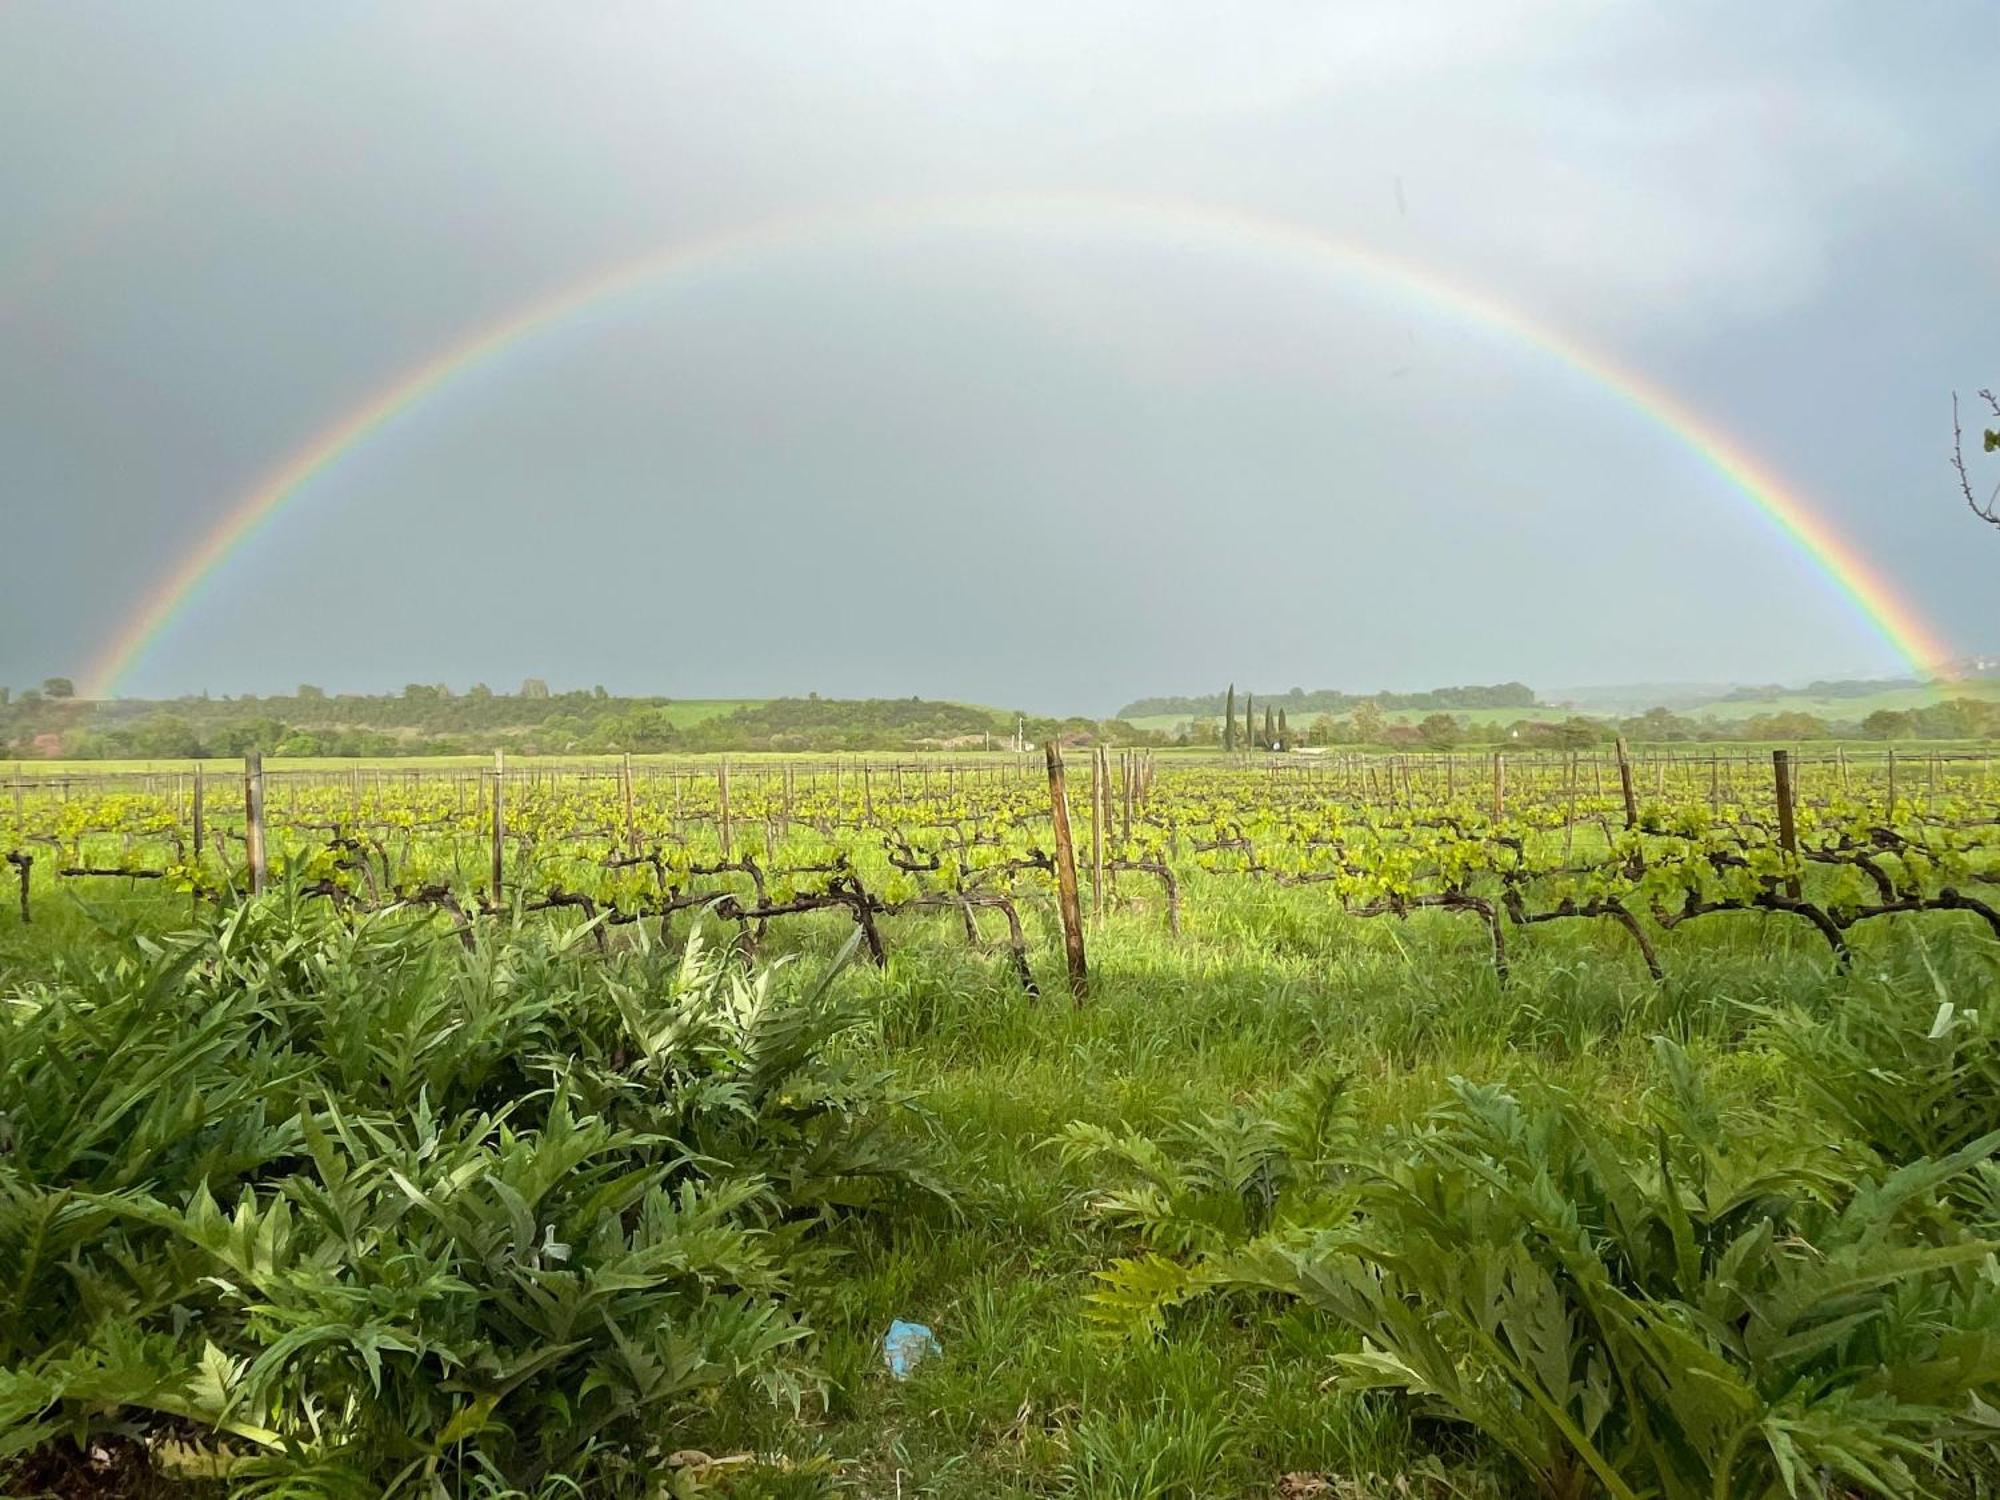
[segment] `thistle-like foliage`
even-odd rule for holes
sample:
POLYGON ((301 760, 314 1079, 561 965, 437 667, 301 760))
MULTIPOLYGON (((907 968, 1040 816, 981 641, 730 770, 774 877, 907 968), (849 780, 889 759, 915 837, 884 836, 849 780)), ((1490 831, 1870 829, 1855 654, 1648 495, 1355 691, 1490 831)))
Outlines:
POLYGON ((1452 1101, 1416 1130, 1353 1157, 1348 1166, 1352 1199, 1313 1218, 1184 1264, 1152 1254, 1107 1271, 1099 1306, 1111 1321, 1158 1331, 1175 1304, 1234 1288, 1284 1294, 1334 1315, 1361 1337, 1361 1349, 1339 1360, 1349 1388, 1394 1388, 1486 1434, 1550 1497, 1734 1497, 1938 1494, 1948 1439, 1982 1427, 2000 1371, 2000 1300, 1990 1244, 1959 1226, 1949 1190, 2000 1148, 2000 1134, 1979 1138, 1951 1155, 1885 1169, 1823 1146, 1770 1149, 1732 1135, 1683 1057, 1662 1046, 1667 1081, 1647 1128, 1621 1128, 1556 1097, 1524 1103, 1499 1090, 1458 1083, 1452 1101))
POLYGON ((813 1381, 788 1295, 819 1221, 922 1181, 883 1079, 833 1058, 855 1017, 828 997, 830 975, 795 998, 697 945, 676 962, 646 953, 612 963, 521 932, 465 953, 429 925, 389 917, 352 926, 277 898, 233 911, 213 927, 17 997, 0 1014, 0 1457, 103 1426, 213 1431, 239 1486, 274 1495, 533 1493, 571 1475, 591 1494, 646 1490, 686 1423, 725 1386, 795 1403, 813 1381))
POLYGON ((1969 983, 1958 970, 1949 977, 1926 959, 1931 991, 1879 982, 1867 984, 1840 998, 1826 1014, 1767 1011, 1762 1038, 1791 1065, 1793 1074, 1842 1126, 1893 1161, 1947 1154, 2000 1127, 2000 975, 2000 964, 1980 953, 1983 972, 1969 983))
POLYGON ((1058 1143, 1066 1164, 1082 1164, 1113 1181, 1094 1196, 1092 1206, 1106 1220, 1134 1230, 1150 1247, 1175 1252, 1221 1249, 1263 1230, 1276 1218, 1282 1199, 1295 1189, 1313 1194, 1325 1186, 1325 1169, 1337 1144, 1346 1141, 1345 1075, 1329 1069, 1313 1072, 1262 1109, 1245 1106, 1207 1115, 1171 1130, 1163 1143, 1133 1132, 1115 1132, 1087 1122, 1069 1125, 1058 1143))

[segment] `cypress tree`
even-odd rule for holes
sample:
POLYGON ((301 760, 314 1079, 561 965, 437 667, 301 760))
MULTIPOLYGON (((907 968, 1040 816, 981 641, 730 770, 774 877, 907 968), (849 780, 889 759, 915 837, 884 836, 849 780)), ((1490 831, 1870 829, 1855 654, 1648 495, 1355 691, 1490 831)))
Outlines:
POLYGON ((1223 745, 1226 752, 1232 752, 1235 747, 1235 695, 1233 681, 1227 689, 1225 708, 1225 719, 1223 729, 1223 745))
POLYGON ((1245 714, 1243 724, 1243 738, 1246 748, 1254 748, 1256 743, 1256 728, 1254 718, 1254 695, 1245 690, 1245 714))
POLYGON ((1276 724, 1273 709, 1267 704, 1264 711, 1262 740, 1261 745, 1267 749, 1274 743, 1276 735, 1276 724))
POLYGON ((1290 748, 1290 738, 1286 710, 1280 706, 1277 716, 1277 741, 1282 748, 1290 748))

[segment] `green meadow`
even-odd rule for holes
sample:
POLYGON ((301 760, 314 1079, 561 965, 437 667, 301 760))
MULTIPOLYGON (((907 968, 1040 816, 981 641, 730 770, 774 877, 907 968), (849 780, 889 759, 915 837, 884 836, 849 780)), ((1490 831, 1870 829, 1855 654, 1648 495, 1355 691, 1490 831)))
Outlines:
MULTIPOLYGON (((1363 1167, 1444 1126, 1467 1090, 1500 1091, 1535 1121, 1573 1110, 1644 1169, 1655 1130, 1724 1194, 1730 1181, 1815 1182, 1836 1201, 1910 1152, 1839 1097, 1857 1068, 1914 1075, 1916 1140, 1937 1153, 2000 1125, 2000 949, 1972 923, 1937 917, 1875 924, 1845 973, 1814 937, 1752 914, 1714 919, 1665 943, 1665 980, 1653 982, 1616 929, 1593 923, 1544 927, 1518 943, 1503 982, 1474 924, 1446 914, 1362 921, 1313 892, 1195 877, 1178 939, 1137 893, 1088 930, 1092 990, 1079 1005, 1064 995, 1046 912, 1035 914, 1038 1000, 946 917, 898 920, 885 967, 837 962, 850 923, 828 916, 778 928, 760 951, 777 1017, 819 990, 834 1010, 765 1096, 735 1095, 759 1131, 731 1136, 682 1109, 679 1130, 747 1173, 772 1172, 797 1339, 657 1404, 653 1478, 595 1464, 587 1442, 560 1448, 591 1494, 1000 1497, 1541 1496, 1623 1493, 1539 1471, 1458 1405, 1370 1387, 1354 1322, 1294 1292, 1227 1283, 1137 1316, 1117 1271, 1155 1258, 1186 1268, 1287 1224, 1318 1224, 1363 1167), (896 1319, 926 1324, 939 1346, 903 1381, 885 1371, 882 1338, 896 1319), (1338 1097, 1309 1143, 1285 1132, 1302 1090, 1338 1097), (750 1376, 781 1357, 786 1379, 773 1389, 750 1376)), ((114 1081, 35 1072, 30 1018, 64 1006, 150 1090, 169 1089, 167 1062, 202 1078, 209 1107, 226 1114, 242 1078, 349 1133, 342 1171, 408 1173, 408 1197, 387 1179, 342 1233, 443 1253, 409 1226, 445 1188, 422 1154, 429 1112, 502 1064, 492 1045, 531 1054, 573 1026, 576 1063, 559 1065, 584 1112, 604 1057, 614 991, 665 1005, 688 989, 679 961, 631 927, 602 954, 564 911, 486 929, 466 952, 428 921, 373 917, 356 929, 284 892, 185 941, 185 901, 110 880, 46 893, 29 928, 0 912, 0 1071, 17 1124, 24 1099, 68 1097, 114 1167, 157 1134, 152 1173, 180 1172, 170 1142, 196 1126, 114 1081), (104 1030, 133 990, 187 1020, 150 1033, 137 1015, 104 1030), (179 940, 203 977, 164 991, 146 977, 179 940), (239 1025, 258 1028, 262 1055, 215 1050, 239 1025), (229 1012, 210 1047, 178 1028, 229 1012)), ((217 1240, 224 1296, 187 1284, 189 1315, 234 1330, 231 1295, 316 1320, 326 1351, 299 1368, 366 1405, 362 1347, 376 1346, 386 1387, 522 1472, 520 1434, 479 1436, 445 1351, 488 1348, 389 1300, 366 1315, 352 1296, 394 1297, 400 1274, 363 1256, 307 1304, 299 1269, 262 1271, 217 1240)), ((128 1494, 205 1495, 218 1453, 250 1465, 240 1493, 316 1494, 312 1472, 197 1423, 128 1494)), ((1908 1450, 1879 1456, 1910 1481, 1882 1493, 1987 1493, 1996 1471, 1971 1434, 1940 1442, 1933 1422, 1908 1450)), ((329 1494, 428 1461, 398 1405, 322 1465, 329 1494)), ((522 1167, 524 1228, 472 1227, 434 1210, 504 1264, 503 1243, 576 1238, 554 1180, 522 1167)), ((710 1290, 654 1306, 654 1317, 698 1320, 702 1297, 760 1283, 713 1243, 686 1241, 710 1290)), ((84 1390, 167 1378, 173 1355, 134 1343, 115 1356, 149 1370, 137 1378, 93 1355, 84 1390)), ((1985 1214, 1985 1177, 1968 1198, 1927 1189, 1928 1237, 1985 1214)), ((457 1469, 453 1494, 575 1494, 553 1473, 527 1490, 457 1469)), ((521 1079, 521 1140, 547 1140, 546 1075, 521 1079)), ((752 1066, 800 1021, 713 1046, 752 1066)), ((1781 1494, 1768 1458, 1716 1494, 1781 1494)), ((556 1295, 561 1266, 505 1272, 556 1295)), ((1481 1251, 1469 1229, 1442 1242, 1450 1264, 1481 1251)), ((14 1341, 9 1390, 42 1368, 14 1341)), ((97 1302, 140 1296, 94 1271, 97 1302)), ((629 1354, 591 1377, 624 1392, 629 1354)), ((247 1363, 224 1381, 255 1412, 247 1363)), ((33 1284, 64 1306, 59 1267, 33 1284)), ((69 1482, 46 1460, 15 1475, 69 1482)), ((688 1323, 725 1351, 740 1336, 688 1323)), ((1526 1337, 1500 1307, 1497 1338, 1526 1337)), ((1579 1339, 1574 1378, 1597 1369, 1579 1339)), ((718 953, 731 932, 705 923, 718 953)))

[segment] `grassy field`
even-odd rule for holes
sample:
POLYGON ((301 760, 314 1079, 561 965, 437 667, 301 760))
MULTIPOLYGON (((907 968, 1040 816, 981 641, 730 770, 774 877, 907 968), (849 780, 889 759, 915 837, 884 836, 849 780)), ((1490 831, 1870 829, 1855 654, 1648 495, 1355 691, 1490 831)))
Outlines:
POLYGON ((1974 679, 1941 688, 1914 686, 1855 697, 1819 697, 1803 694, 1788 694, 1753 700, 1718 700, 1681 711, 1691 717, 1714 717, 1725 721, 1781 712, 1802 712, 1830 720, 1857 721, 1878 710, 1901 711, 1926 707, 1953 697, 2000 702, 2000 679, 1974 679))
MULTIPOLYGON (((799 1295, 816 1334, 808 1353, 826 1383, 797 1414, 731 1398, 668 1439, 730 1463, 711 1471, 719 1492, 739 1495, 1138 1500, 1242 1496, 1516 1496, 1532 1493, 1517 1466, 1462 1425, 1437 1421, 1409 1400, 1341 1389, 1336 1361, 1359 1346, 1334 1320, 1258 1297, 1201 1301, 1172 1317, 1160 1338, 1113 1335, 1092 1314, 1101 1271, 1144 1247, 1144 1237, 1105 1212, 1106 1168, 1062 1149, 1078 1126, 1162 1141, 1257 1108, 1319 1069, 1345 1074, 1355 1128, 1365 1136, 1411 1125, 1451 1096, 1454 1078, 1556 1093, 1608 1119, 1636 1119, 1672 1078, 1658 1043, 1669 1038, 1702 1073, 1711 1107, 1737 1131, 1813 1136, 1824 1105, 1764 1038, 1774 1016, 1826 1017, 1855 1006, 1985 1004, 1998 972, 1993 943, 1953 920, 1879 925, 1852 974, 1834 974, 1820 943, 1753 916, 1716 920, 1670 944, 1667 981, 1651 983, 1620 935, 1598 923, 1538 930, 1502 984, 1473 925, 1439 914, 1394 923, 1347 918, 1310 893, 1234 883, 1191 892, 1187 934, 1169 940, 1155 908, 1116 910, 1090 934, 1094 992, 1079 1008, 1060 997, 1046 942, 1036 954, 1049 993, 1031 1002, 996 959, 967 948, 950 919, 899 923, 887 969, 850 968, 840 990, 868 1019, 841 1044, 846 1066, 887 1071, 916 1103, 902 1127, 952 1199, 844 1222, 799 1295), (927 1323, 942 1349, 900 1383, 883 1372, 881 1339, 893 1318, 927 1323)), ((88 896, 51 892, 30 929, 0 911, 0 991, 40 982, 55 966, 122 950, 135 932, 178 926, 186 905, 107 881, 88 896)), ((763 957, 797 956, 780 985, 794 990, 825 965, 849 925, 831 917, 782 929, 763 957)))
MULTIPOLYGON (((1675 714, 1694 719, 1710 718, 1730 722, 1782 712, 1806 713, 1829 721, 1856 722, 1879 710, 1902 711, 1930 706, 1950 698, 1960 697, 2000 702, 2000 679, 1986 678, 1938 687, 1913 686, 1854 697, 1822 697, 1802 693, 1774 695, 1752 699, 1725 699, 1674 707, 1675 714)), ((1521 719, 1564 717, 1570 710, 1546 707, 1532 709, 1447 709, 1451 717, 1475 725, 1509 724, 1521 719)), ((1128 721, 1139 729, 1172 734, 1188 721, 1188 715, 1146 715, 1128 721)), ((1384 710, 1387 723, 1413 725, 1436 710, 1384 710)), ((1583 717, 1617 717, 1592 709, 1574 710, 1583 717)), ((1293 725, 1295 731, 1308 726, 1314 714, 1293 725)))
MULTIPOLYGON (((1675 1035, 1714 1069, 1732 1107, 1767 1108, 1784 1093, 1769 1057, 1739 1048, 1747 1005, 1823 1007, 1840 988, 1806 950, 1772 956, 1768 936, 1746 931, 1714 944, 1665 989, 1655 989, 1612 939, 1551 943, 1509 990, 1496 983, 1473 934, 1445 918, 1367 929, 1284 898, 1233 904, 1180 944, 1166 944, 1146 919, 1115 919, 1093 936, 1098 988, 1089 1006, 1026 1005, 1012 988, 939 942, 858 979, 880 1019, 874 1055, 923 1085, 946 1176, 962 1187, 961 1214, 858 1239, 848 1277, 826 1289, 827 1362, 837 1381, 826 1414, 809 1424, 747 1422, 734 1440, 748 1448, 833 1456, 861 1494, 951 1497, 1517 1494, 1517 1478, 1403 1405, 1327 1389, 1352 1336, 1305 1313, 1258 1319, 1236 1305, 1208 1305, 1177 1319, 1164 1339, 1125 1340, 1103 1332, 1091 1315, 1099 1271, 1142 1248, 1138 1236, 1109 1229, 1092 1209, 1108 1185, 1088 1164, 1064 1160, 1058 1143, 1078 1123, 1155 1138, 1266 1100, 1318 1064, 1351 1074, 1358 1117, 1381 1126, 1410 1120, 1443 1100, 1453 1077, 1556 1087, 1622 1110, 1659 1082, 1652 1037, 1675 1035), (892 1318, 920 1319, 938 1331, 945 1353, 904 1386, 881 1377, 878 1340, 892 1318)), ((1914 985, 1922 958, 1908 945, 1890 962, 1914 985)), ((1950 957, 1946 969, 1970 993, 1979 970, 1950 957)))
POLYGON ((667 705, 665 711, 671 723, 677 727, 687 727, 740 710, 760 707, 769 700, 761 699, 711 700, 689 699, 675 699, 667 705))
MULTIPOLYGON (((636 768, 725 761, 735 764, 841 764, 934 761, 1016 760, 1013 751, 975 749, 938 751, 773 752, 761 751, 635 753, 630 757, 636 768)), ((357 770, 386 772, 485 769, 494 763, 490 753, 455 756, 264 757, 263 764, 270 771, 327 773, 334 777, 357 770)), ((86 760, 34 759, 0 762, 0 781, 17 769, 28 777, 59 775, 107 775, 187 772, 196 762, 189 760, 86 760)), ((586 766, 599 768, 621 761, 616 752, 593 755, 507 755, 506 764, 511 768, 559 771, 586 766)), ((242 758, 206 757, 199 762, 209 772, 239 772, 243 767, 242 758)))
MULTIPOLYGON (((1451 717, 1476 725, 1509 724, 1523 718, 1546 717, 1550 711, 1518 708, 1490 709, 1444 709, 1451 717)), ((1170 734, 1175 732, 1190 720, 1187 714, 1141 716, 1127 721, 1139 729, 1170 734)), ((1415 724, 1439 710, 1428 709, 1422 710, 1390 709, 1383 712, 1384 721, 1391 724, 1415 724)), ((1308 728, 1318 714, 1302 715, 1289 726, 1296 732, 1308 728)))

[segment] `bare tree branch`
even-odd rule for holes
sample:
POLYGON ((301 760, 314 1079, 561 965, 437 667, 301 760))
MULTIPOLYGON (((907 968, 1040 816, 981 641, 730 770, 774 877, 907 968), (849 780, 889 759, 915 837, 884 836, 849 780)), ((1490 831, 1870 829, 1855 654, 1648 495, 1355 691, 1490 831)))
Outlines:
MULTIPOLYGON (((1952 460, 1965 501, 1975 516, 1993 526, 2000 527, 2000 485, 1982 505, 1973 487, 1963 452, 1963 435, 1960 421, 1958 397, 1954 392, 1952 404, 1954 440, 1952 460)), ((1986 403, 1996 419, 2000 421, 2000 401, 1990 389, 1981 389, 1978 394, 1986 403)), ((1988 450, 1993 447, 1992 434, 1986 434, 1988 450)))

